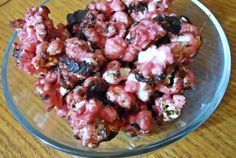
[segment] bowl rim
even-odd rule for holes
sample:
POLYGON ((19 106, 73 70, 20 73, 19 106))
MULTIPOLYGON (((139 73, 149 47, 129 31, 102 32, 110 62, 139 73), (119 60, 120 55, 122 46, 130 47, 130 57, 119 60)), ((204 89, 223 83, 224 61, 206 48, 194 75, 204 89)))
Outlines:
MULTIPOLYGON (((11 97, 8 86, 7 77, 7 69, 8 59, 11 47, 13 42, 17 36, 17 32, 14 32, 10 39, 6 48, 3 60, 2 67, 2 83, 3 91, 5 98, 12 113, 17 120, 24 128, 27 131, 36 138, 46 144, 56 149, 73 155, 89 157, 113 157, 132 156, 145 153, 159 149, 172 143, 182 138, 197 128, 208 119, 218 106, 222 99, 227 88, 229 82, 231 70, 231 60, 230 49, 228 41, 224 31, 222 27, 216 18, 207 7, 197 0, 191 0, 194 4, 198 6, 209 18, 215 26, 220 36, 221 40, 223 44, 224 62, 223 78, 222 78, 214 96, 214 102, 211 102, 209 107, 205 109, 205 111, 201 113, 205 116, 200 115, 192 121, 192 123, 187 126, 180 131, 169 137, 168 139, 164 139, 154 143, 135 148, 131 150, 129 149, 112 152, 107 152, 87 151, 78 149, 64 145, 48 137, 41 133, 29 123, 19 111, 16 106, 11 97)), ((50 0, 46 0, 39 6, 46 4, 50 0)))

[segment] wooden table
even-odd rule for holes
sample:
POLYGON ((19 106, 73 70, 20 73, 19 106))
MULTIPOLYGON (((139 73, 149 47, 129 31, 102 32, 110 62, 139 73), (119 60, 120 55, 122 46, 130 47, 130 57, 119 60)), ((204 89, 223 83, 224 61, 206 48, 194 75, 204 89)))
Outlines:
MULTIPOLYGON (((161 157, 176 158, 181 157, 192 158, 200 158, 204 157, 211 158, 219 158, 223 157, 228 158, 232 158, 236 157, 236 53, 235 55, 236 49, 236 0, 204 0, 203 2, 215 15, 219 20, 225 30, 229 40, 232 54, 232 71, 231 78, 228 89, 219 107, 209 119, 199 128, 183 139, 159 151, 154 152, 147 156, 148 158, 161 157)), ((0 113, 0 158, 37 158, 41 157, 46 158, 63 158, 76 157, 61 152, 49 147, 45 144, 41 143, 24 130, 20 124, 14 119, 7 105, 1 87, 0 90, 0 113)), ((19 0, 0 0, 0 64, 1 66, 5 48, 9 38, 13 31, 9 28, 8 24, 10 20, 21 17, 24 9, 30 6, 39 4, 39 1, 35 0, 29 0, 25 1, 19 0)))

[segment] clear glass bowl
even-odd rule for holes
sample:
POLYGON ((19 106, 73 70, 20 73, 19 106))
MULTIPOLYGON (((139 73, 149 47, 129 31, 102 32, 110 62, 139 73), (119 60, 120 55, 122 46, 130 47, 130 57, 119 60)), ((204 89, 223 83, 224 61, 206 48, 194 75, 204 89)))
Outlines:
MULTIPOLYGON (((203 40, 203 44, 195 61, 192 65, 192 69, 196 75, 196 80, 195 89, 185 92, 188 99, 187 107, 186 105, 181 116, 176 122, 162 127, 157 127, 155 132, 151 135, 143 135, 135 138, 131 138, 124 133, 120 132, 116 138, 109 142, 104 142, 96 149, 91 149, 81 146, 80 141, 75 140, 72 135, 71 128, 67 125, 66 121, 56 116, 55 112, 46 113, 44 104, 34 93, 33 78, 20 71, 16 66, 15 61, 11 54, 12 50, 11 46, 16 38, 16 33, 13 34, 7 46, 2 67, 2 83, 5 97, 10 108, 17 120, 21 123, 24 128, 34 136, 48 145, 65 152, 76 155, 91 157, 113 157, 130 156, 144 153, 159 149, 178 140, 194 130, 202 124, 213 112, 217 107, 224 94, 227 87, 230 75, 231 62, 230 55, 230 51, 226 36, 222 28, 212 13, 202 4, 197 0, 175 0, 170 9, 180 15, 187 15, 192 21, 192 22, 200 28, 203 40)), ((46 5, 51 9, 51 18, 53 18, 55 23, 61 22, 65 23, 65 15, 76 10, 84 8, 86 4, 82 4, 79 0, 61 0, 59 1, 45 1, 46 5), (67 8, 63 8, 66 3, 67 8)))

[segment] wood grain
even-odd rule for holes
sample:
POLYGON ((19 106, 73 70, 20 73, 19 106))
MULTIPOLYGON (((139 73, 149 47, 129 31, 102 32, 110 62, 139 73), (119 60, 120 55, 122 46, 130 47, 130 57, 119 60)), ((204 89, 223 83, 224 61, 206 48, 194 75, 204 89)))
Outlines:
MULTIPOLYGON (((235 34, 236 26, 236 0, 204 0, 203 2, 216 16, 222 25, 227 35, 231 46, 232 68, 231 78, 228 89, 219 107, 209 119, 199 128, 183 139, 161 150, 153 152, 142 157, 155 158, 196 158, 194 157, 201 158, 232 158, 236 157, 236 52, 236 32, 235 34)), ((2 85, 0 85, 0 158, 73 158, 76 156, 69 155, 53 149, 35 139, 27 132, 21 126, 13 117, 6 103, 2 90, 2 85)), ((25 9, 29 6, 36 5, 41 2, 37 0, 29 0, 25 1, 19 0, 0 0, 0 63, 2 66, 2 60, 7 42, 13 31, 9 28, 8 24, 10 20, 21 17, 25 9)), ((62 9, 70 9, 78 6, 69 6, 62 9)), ((83 3, 87 3, 87 0, 79 0, 83 3)), ((65 7, 62 3, 60 7, 65 7)))

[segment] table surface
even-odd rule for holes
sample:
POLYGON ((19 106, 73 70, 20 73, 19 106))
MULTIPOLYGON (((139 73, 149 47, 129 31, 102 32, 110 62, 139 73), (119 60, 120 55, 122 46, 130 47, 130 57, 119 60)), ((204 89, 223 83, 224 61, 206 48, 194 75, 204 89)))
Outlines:
MULTIPOLYGON (((232 70, 230 83, 226 93, 220 105, 211 117, 198 129, 176 143, 172 144, 161 150, 152 153, 144 157, 152 158, 156 157, 160 158, 165 157, 172 158, 185 157, 189 158, 202 157, 210 157, 219 158, 223 157, 232 158, 236 157, 236 52, 236 32, 235 34, 236 26, 236 0, 204 0, 203 2, 213 13, 218 19, 222 25, 226 33, 230 43, 232 60, 232 70)), ((54 149, 38 141, 23 129, 21 125, 16 121, 9 110, 2 91, 2 85, 0 85, 0 109, 1 113, 0 118, 0 158, 34 158, 42 157, 45 158, 49 157, 58 158, 67 158, 74 157, 76 156, 69 155, 54 149)), ((26 7, 39 4, 39 1, 35 0, 29 0, 25 1, 19 0, 0 0, 0 64, 1 66, 5 48, 9 38, 13 31, 10 29, 8 24, 10 20, 21 17, 23 12, 26 7)), ((80 0, 83 1, 87 0, 80 0)))

